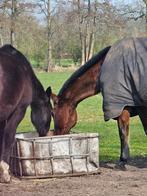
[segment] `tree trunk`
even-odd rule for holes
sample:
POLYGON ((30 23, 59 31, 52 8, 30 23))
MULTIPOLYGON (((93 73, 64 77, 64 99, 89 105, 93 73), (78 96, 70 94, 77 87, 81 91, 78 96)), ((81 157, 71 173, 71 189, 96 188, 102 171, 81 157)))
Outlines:
MULTIPOLYGON (((84 17, 86 16, 81 13, 84 13, 80 10, 82 9, 80 0, 77 1, 78 11, 79 30, 81 45, 81 54, 82 52, 81 65, 82 65, 92 57, 93 53, 94 44, 95 34, 95 25, 96 13, 96 9, 95 7, 92 11, 91 6, 91 2, 92 1, 88 0, 88 5, 87 10, 89 11, 85 14, 88 16, 84 17)), ((96 8, 96 4, 95 2, 95 6, 96 8)))
POLYGON ((11 45, 14 45, 15 43, 15 23, 17 11, 17 0, 11 0, 11 16, 10 21, 11 19, 10 30, 10 41, 11 45))
POLYGON ((147 0, 143 0, 143 1, 145 5, 145 19, 146 23, 145 26, 146 34, 147 32, 147 0))
POLYGON ((88 51, 89 55, 88 53, 88 59, 92 58, 93 54, 94 46, 95 36, 96 35, 92 32, 90 36, 90 42, 89 53, 88 51))
POLYGON ((52 1, 48 0, 47 7, 47 13, 48 11, 47 16, 47 29, 48 33, 47 31, 48 38, 47 36, 48 42, 48 47, 47 62, 47 72, 48 72, 52 71, 53 67, 52 62, 52 53, 51 38, 52 38, 51 31, 51 2, 52 1))
MULTIPOLYGON (((3 27, 1 17, 0 20, 0 45, 1 47, 4 43, 3 42, 2 30, 3 32, 3 27)), ((2 16, 2 18, 3 18, 3 17, 2 16)))
POLYGON ((147 34, 147 0, 145 3, 146 9, 145 18, 146 24, 145 22, 146 27, 145 25, 146 31, 147 34))
POLYGON ((4 44, 2 34, 0 32, 0 46, 2 46, 4 44))

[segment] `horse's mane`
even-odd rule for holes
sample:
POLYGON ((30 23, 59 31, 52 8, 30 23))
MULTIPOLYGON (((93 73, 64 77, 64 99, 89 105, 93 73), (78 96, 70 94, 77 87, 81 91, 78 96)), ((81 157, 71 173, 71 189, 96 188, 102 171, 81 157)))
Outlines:
POLYGON ((66 81, 60 90, 58 94, 58 96, 61 96, 63 92, 65 92, 66 89, 69 88, 69 87, 74 81, 88 70, 100 60, 104 57, 105 57, 105 56, 111 47, 112 46, 109 46, 105 48, 95 55, 88 61, 77 70, 70 76, 68 80, 66 80, 66 81))

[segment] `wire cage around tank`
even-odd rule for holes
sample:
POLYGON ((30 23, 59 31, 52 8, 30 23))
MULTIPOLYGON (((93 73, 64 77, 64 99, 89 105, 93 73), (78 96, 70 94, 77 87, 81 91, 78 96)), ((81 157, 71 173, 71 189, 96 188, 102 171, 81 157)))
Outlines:
POLYGON ((44 178, 53 177, 74 176, 87 174, 93 174, 98 172, 99 168, 99 137, 97 133, 92 133, 72 134, 59 136, 43 137, 37 137, 35 133, 22 133, 20 134, 16 134, 16 139, 15 143, 11 157, 11 172, 16 176, 22 178, 44 178))

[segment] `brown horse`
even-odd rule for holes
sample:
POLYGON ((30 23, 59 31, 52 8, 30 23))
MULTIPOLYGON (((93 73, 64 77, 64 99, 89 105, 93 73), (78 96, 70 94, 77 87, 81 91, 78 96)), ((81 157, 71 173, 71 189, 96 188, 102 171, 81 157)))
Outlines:
POLYGON ((54 122, 54 134, 56 135, 60 135, 69 133, 70 129, 76 124, 77 120, 77 115, 76 108, 79 102, 80 102, 86 98, 97 94, 98 92, 98 85, 97 80, 100 73, 100 69, 103 62, 108 51, 109 51, 110 47, 108 47, 104 49, 91 59, 84 65, 74 72, 69 79, 65 82, 58 95, 58 96, 52 93, 51 98, 53 100, 54 106, 53 110, 54 122))
POLYGON ((50 127, 51 115, 51 109, 50 97, 51 91, 50 86, 45 93, 42 85, 36 77, 32 69, 30 64, 27 60, 24 55, 10 45, 4 45, 0 50, 0 182, 10 182, 9 166, 10 156, 13 145, 15 139, 15 135, 18 124, 20 123, 24 116, 27 108, 30 104, 31 108, 31 119, 40 136, 45 136, 48 131, 50 127))
POLYGON ((120 159, 118 166, 123 169, 125 169, 125 165, 129 157, 129 145, 128 141, 129 131, 129 121, 130 117, 135 115, 139 115, 143 125, 144 129, 147 130, 147 103, 147 99, 145 100, 147 94, 144 94, 146 92, 145 89, 147 89, 147 85, 144 81, 146 76, 144 67, 147 57, 146 49, 144 52, 145 43, 147 47, 147 40, 139 39, 125 39, 125 40, 118 42, 111 47, 112 48, 108 47, 104 49, 76 71, 64 84, 59 92, 58 96, 52 94, 51 98, 53 99, 54 107, 54 134, 58 135, 61 134, 65 134, 69 133, 70 129, 76 124, 77 120, 77 115, 76 108, 79 102, 90 96, 92 96, 102 91, 103 99, 103 107, 105 116, 105 120, 109 120, 111 118, 117 120, 121 144, 120 159), (138 96, 140 91, 136 92, 140 85, 141 86, 145 87, 142 94, 144 95, 144 101, 142 103, 143 97, 138 96), (141 76, 137 76, 138 70, 141 74, 141 76), (140 68, 136 67, 140 63, 140 68), (144 65, 142 66, 141 62, 144 62, 144 65), (143 83, 141 80, 143 76, 143 83))

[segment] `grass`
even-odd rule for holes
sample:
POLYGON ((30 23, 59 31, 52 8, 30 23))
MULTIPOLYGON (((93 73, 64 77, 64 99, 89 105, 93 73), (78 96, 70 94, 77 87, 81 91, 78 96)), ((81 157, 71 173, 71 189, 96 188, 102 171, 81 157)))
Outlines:
POLYGON ((72 59, 64 59, 58 60, 56 59, 55 63, 59 65, 59 61, 60 61, 60 65, 63 67, 68 67, 72 65, 74 65, 74 63, 72 59))
MULTIPOLYGON (((75 65, 73 59, 67 58, 64 58, 60 59, 53 59, 53 64, 63 67, 69 67, 75 65)), ((45 63, 43 59, 42 61, 41 58, 38 62, 36 59, 31 59, 30 61, 32 66, 35 68, 43 68, 45 63)))
MULTIPOLYGON (((79 104, 77 109, 78 113, 78 120, 77 124, 73 129, 73 131, 75 131, 79 133, 82 132, 98 132, 100 137, 100 160, 106 161, 117 160, 119 157, 120 145, 118 133, 117 125, 116 121, 112 120, 108 121, 109 122, 104 122, 103 118, 102 105, 102 99, 101 95, 96 95, 96 96, 86 99, 79 104)), ((132 119, 131 117, 130 134, 130 141, 131 157, 140 156, 147 156, 147 138, 146 138, 141 124, 138 117, 133 117, 132 119)), ((49 86, 51 86, 54 93, 58 93, 59 90, 62 86, 66 79, 70 76, 71 72, 67 72, 63 73, 63 72, 56 73, 52 72, 53 73, 36 73, 38 78, 39 78, 45 89, 49 86)), ((34 128, 30 120, 30 108, 28 108, 28 109, 25 116, 23 120, 20 124, 17 130, 17 132, 26 131, 30 131, 34 130, 34 128)), ((53 124, 52 122, 51 126, 53 129, 53 124)))

